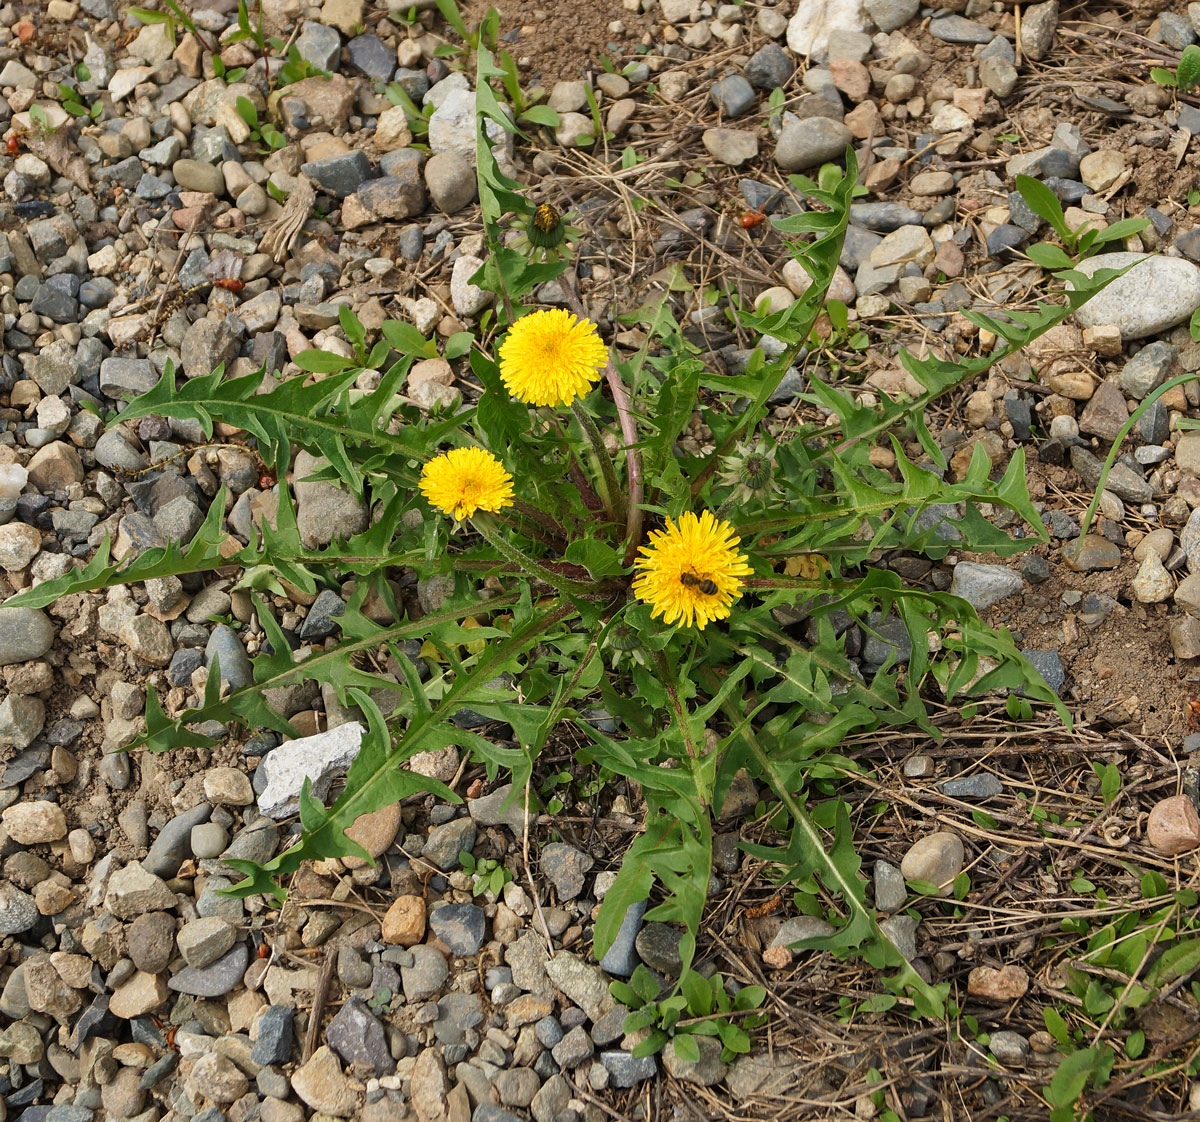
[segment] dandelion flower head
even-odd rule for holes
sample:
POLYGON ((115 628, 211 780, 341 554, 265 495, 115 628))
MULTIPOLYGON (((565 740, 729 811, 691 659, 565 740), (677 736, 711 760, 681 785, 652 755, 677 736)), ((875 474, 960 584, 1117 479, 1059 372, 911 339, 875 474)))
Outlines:
POLYGON ((752 572, 745 555, 738 550, 740 540, 727 522, 716 519, 710 511, 704 511, 699 517, 688 511, 677 521, 668 519, 663 529, 650 532, 649 544, 641 547, 634 565, 640 571, 632 585, 634 594, 652 607, 651 617, 661 617, 665 623, 702 629, 710 622, 729 617, 731 603, 740 596, 744 577, 752 572))
POLYGON ((427 462, 422 471, 419 489, 431 505, 459 520, 471 517, 478 510, 496 512, 513 503, 513 478, 494 455, 480 448, 465 447, 451 450, 427 462))
POLYGON ((578 319, 564 308, 531 312, 514 323, 499 351, 501 379, 511 395, 518 400, 536 406, 562 406, 589 392, 607 358, 607 349, 592 322, 578 319))

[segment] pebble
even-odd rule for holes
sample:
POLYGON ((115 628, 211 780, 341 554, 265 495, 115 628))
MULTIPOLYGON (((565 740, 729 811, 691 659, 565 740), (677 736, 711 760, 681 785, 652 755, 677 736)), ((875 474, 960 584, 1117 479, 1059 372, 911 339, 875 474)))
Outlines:
POLYGON ((1176 856, 1190 852, 1200 846, 1200 817, 1190 796, 1181 794, 1159 800, 1152 809, 1146 822, 1146 840, 1154 850, 1166 856, 1176 856))
POLYGON ((1008 597, 1023 591, 1025 586, 1020 573, 1003 565, 994 565, 960 561, 954 568, 950 593, 966 600, 977 610, 981 611, 1008 597))
POLYGON ((996 968, 984 965, 973 968, 968 975, 968 994, 980 1000, 1006 1003, 1017 1000, 1027 992, 1029 985, 1028 976, 1020 966, 1012 964, 996 968))
POLYGON ((774 158, 780 169, 789 172, 804 171, 828 161, 840 159, 853 139, 849 129, 839 122, 823 117, 812 117, 802 120, 790 119, 786 121, 776 147, 774 158))
POLYGON ((962 870, 965 860, 965 850, 961 839, 955 834, 943 831, 934 833, 918 840, 907 850, 900 864, 900 870, 906 880, 924 882, 938 886, 938 895, 947 896, 951 893, 954 879, 962 870))

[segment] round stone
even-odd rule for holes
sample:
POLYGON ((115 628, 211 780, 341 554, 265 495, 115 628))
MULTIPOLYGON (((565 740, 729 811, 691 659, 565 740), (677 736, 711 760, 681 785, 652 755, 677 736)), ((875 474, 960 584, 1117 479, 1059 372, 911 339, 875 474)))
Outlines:
POLYGON ((204 777, 204 790, 206 799, 213 803, 240 806, 249 806, 255 798, 250 780, 240 769, 229 767, 217 767, 209 770, 204 777))
POLYGON ((962 841, 956 834, 942 831, 927 836, 914 843, 905 854, 900 865, 901 872, 906 880, 924 882, 938 886, 938 895, 947 896, 951 893, 954 879, 962 869, 965 859, 965 851, 962 841))

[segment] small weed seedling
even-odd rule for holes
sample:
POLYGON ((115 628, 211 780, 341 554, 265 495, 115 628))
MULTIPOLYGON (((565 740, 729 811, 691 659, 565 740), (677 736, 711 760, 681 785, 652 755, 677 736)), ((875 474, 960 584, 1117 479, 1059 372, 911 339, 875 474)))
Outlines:
POLYGON ((1026 252, 1028 257, 1037 264, 1048 270, 1072 269, 1082 259, 1106 245, 1116 244, 1148 227, 1148 219, 1134 218, 1121 220, 1103 230, 1089 223, 1074 232, 1067 226, 1061 204, 1052 190, 1039 180, 1025 175, 1017 175, 1016 186, 1025 202, 1036 215, 1051 225, 1060 238, 1065 249, 1045 241, 1030 246, 1026 252))
POLYGON ((1150 76, 1152 80, 1162 86, 1175 89, 1180 93, 1188 94, 1200 81, 1200 47, 1193 44, 1186 47, 1181 54, 1180 60, 1175 70, 1157 67, 1151 69, 1150 76))
POLYGON ((624 1032, 633 1033, 649 1029, 646 1038, 633 1049, 633 1055, 638 1057, 656 1054, 671 1042, 678 1059, 695 1064, 701 1059, 696 1037, 717 1037, 722 1045, 722 1058, 726 1063, 750 1050, 751 1040, 748 1030, 764 1023, 766 1017, 758 1012, 766 997, 765 988, 755 985, 740 988, 731 998, 720 975, 706 978, 694 970, 686 969, 682 974, 678 990, 664 996, 660 991, 659 983, 651 971, 639 964, 628 982, 614 981, 609 985, 610 994, 630 1010, 623 1023, 624 1032))

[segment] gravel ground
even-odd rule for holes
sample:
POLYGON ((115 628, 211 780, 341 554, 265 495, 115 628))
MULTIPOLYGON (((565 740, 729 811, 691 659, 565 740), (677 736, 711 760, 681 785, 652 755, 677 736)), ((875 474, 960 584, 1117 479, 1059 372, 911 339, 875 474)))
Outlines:
MULTIPOLYGON (((236 578, 164 580, 0 614, 0 824, 0 1087, 6 1116, 40 1122, 341 1118, 552 1122, 662 1116, 661 1078, 685 1117, 748 1117, 790 1101, 805 1066, 762 1049, 730 1066, 706 1048, 699 1063, 633 1057, 607 983, 643 962, 666 978, 679 969, 678 931, 632 914, 601 970, 591 953, 591 920, 638 819, 635 792, 606 801, 603 844, 584 800, 557 819, 524 813, 449 750, 421 766, 469 795, 465 810, 429 803, 388 807, 355 827, 378 868, 329 860, 296 876, 283 912, 219 895, 236 877, 226 858, 269 859, 293 831, 300 769, 330 785, 356 753, 362 728, 329 691, 301 685, 275 701, 303 739, 234 730, 216 751, 120 755, 142 729, 146 686, 154 684, 170 714, 197 703, 215 658, 233 688, 247 684, 264 634, 236 578), (476 892, 459 852, 505 863, 513 876, 500 893, 476 892)), ((1200 407, 1195 383, 1169 392, 1139 420, 1104 494, 1096 529, 1080 540, 1080 515, 1107 449, 1136 405, 1171 376, 1200 367, 1186 323, 1200 302, 1195 106, 1146 79, 1198 36, 1200 8, 1061 14, 1056 0, 1022 9, 970 0, 933 11, 910 0, 822 0, 715 7, 697 0, 624 0, 587 70, 546 81, 562 126, 507 150, 518 175, 543 196, 578 204, 590 241, 577 272, 588 310, 610 335, 616 316, 663 283, 657 267, 682 261, 694 280, 782 307, 808 285, 770 230, 738 216, 797 206, 785 179, 858 147, 868 194, 856 207, 834 292, 873 343, 865 354, 832 334, 780 388, 777 421, 795 420, 804 380, 818 370, 873 394, 911 391, 896 346, 974 354, 990 344, 960 311, 1026 302, 1041 273, 1020 255, 1040 226, 1013 187, 1019 172, 1043 179, 1063 202, 1069 226, 1145 216, 1151 225, 1095 265, 1156 251, 1075 318, 950 402, 934 427, 957 475, 980 444, 998 468, 1022 445, 1052 542, 1010 565, 952 553, 943 564, 891 559, 907 578, 962 595, 1012 628, 1053 687, 1098 726, 1190 751, 1181 727, 1200 649, 1200 433, 1179 425, 1200 407), (608 175, 627 144, 648 162, 634 182, 608 175), (589 81, 611 138, 590 146, 589 81)), ((426 12, 415 25, 361 0, 263 0, 265 20, 319 70, 271 102, 285 144, 271 151, 236 110, 241 97, 268 119, 263 63, 244 42, 222 49, 228 83, 195 36, 143 25, 114 0, 0 6, 0 175, 0 563, 9 594, 67 572, 111 536, 118 557, 192 537, 221 485, 233 496, 225 529, 243 544, 290 484, 307 547, 366 528, 368 510, 333 484, 301 484, 315 463, 303 453, 279 484, 238 431, 208 443, 197 425, 155 417, 106 428, 96 416, 153 387, 168 360, 185 376, 266 369, 286 378, 310 346, 349 354, 337 310, 348 303, 371 332, 397 317, 442 340, 475 324, 489 301, 467 282, 484 250, 474 205, 472 89, 466 76, 435 55, 444 29, 426 12), (424 151, 378 84, 392 82, 434 110, 424 151), (56 83, 73 80, 98 117, 82 127, 64 112, 56 83)), ((934 819, 894 838, 872 862, 874 903, 891 936, 932 979, 953 978, 963 1001, 994 1009, 1025 997, 1031 977, 1016 944, 992 961, 937 949, 905 905, 904 878, 949 886, 983 843, 934 819)), ((893 762, 896 782, 966 805, 1009 805, 1015 779, 914 746, 893 762)), ((743 983, 810 970, 786 945, 812 933, 812 920, 769 907, 742 928, 743 983)), ((1158 787, 1149 817, 1132 815, 1140 860, 1158 864, 1200 847, 1200 823, 1189 797, 1158 787)), ((298 646, 321 647, 334 633, 348 591, 274 598, 280 624, 298 646)), ((678 298, 680 316, 718 374, 738 367, 755 341, 729 331, 723 310, 678 298)), ((413 367, 405 391, 423 410, 451 410, 474 393, 466 364, 433 358, 413 367)), ((1045 1080, 1054 1049, 1017 1016, 994 1023, 989 1048, 1006 1069, 1045 1080)), ((754 875, 734 845, 759 796, 750 783, 725 805, 713 900, 754 875)), ((907 1118, 951 1109, 917 1064, 898 1060, 907 1118)), ((533 11, 528 27, 501 26, 532 83, 553 54, 533 11)), ((437 607, 444 588, 396 574, 413 617, 437 607)), ((192 14, 203 35, 218 39, 237 22, 227 2, 192 14)), ((1016 1077, 979 1081, 989 1107, 1026 1086, 1016 1077)), ((877 640, 861 644, 866 673, 894 650, 877 640)), ((1184 1109, 1183 1083, 1155 1108, 1184 1109)), ((701 450, 710 436, 698 420, 686 439, 701 450)), ((875 1109, 860 1091, 856 1117, 875 1109)))

